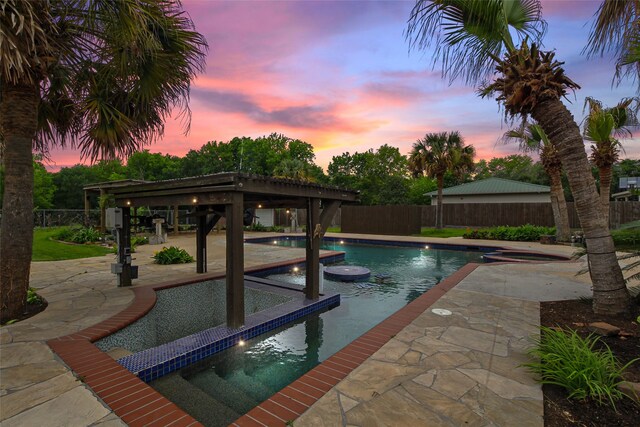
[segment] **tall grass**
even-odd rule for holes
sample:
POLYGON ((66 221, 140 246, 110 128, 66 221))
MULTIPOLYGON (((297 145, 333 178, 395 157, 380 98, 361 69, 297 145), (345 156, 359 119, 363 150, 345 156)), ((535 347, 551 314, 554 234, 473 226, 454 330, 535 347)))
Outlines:
POLYGON ((582 400, 592 399, 601 404, 611 404, 615 409, 615 402, 625 396, 617 387, 623 380, 622 374, 627 367, 637 360, 632 361, 622 367, 608 347, 604 342, 604 349, 595 349, 600 338, 593 335, 583 338, 575 331, 565 331, 542 327, 540 338, 536 340, 535 345, 528 353, 541 361, 523 365, 539 376, 541 383, 557 385, 566 389, 569 393, 569 398, 582 400))

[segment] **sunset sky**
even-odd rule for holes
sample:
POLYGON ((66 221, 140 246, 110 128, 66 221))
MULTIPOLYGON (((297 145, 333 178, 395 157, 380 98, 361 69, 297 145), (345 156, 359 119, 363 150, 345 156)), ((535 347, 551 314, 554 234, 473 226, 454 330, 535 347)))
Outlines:
MULTIPOLYGON (((183 0, 183 6, 210 45, 206 72, 193 83, 190 106, 192 111, 191 132, 186 136, 182 134, 179 121, 169 120, 162 141, 148 147, 150 151, 182 155, 212 140, 226 141, 236 136, 255 137, 276 132, 311 143, 316 151, 316 163, 326 168, 333 155, 376 148, 383 144, 397 146, 403 154, 409 153, 412 143, 428 132, 460 130, 467 144, 475 145, 479 158, 497 157, 518 152, 515 146, 496 145, 496 141, 507 129, 495 99, 479 99, 474 88, 457 81, 452 86, 442 79, 439 68, 432 69, 431 52, 409 51, 403 32, 415 1, 243 1, 183 0)), ((611 87, 614 66, 611 58, 589 59, 580 54, 587 41, 592 17, 600 2, 587 0, 571 1, 548 1, 543 2, 543 16, 549 24, 543 46, 548 50, 555 49, 568 75, 583 88, 569 97, 569 107, 578 121, 582 120, 584 98, 591 95, 610 107, 623 97, 636 95, 631 80, 617 87, 611 87)), ((49 168, 54 170, 81 162, 79 152, 67 149, 52 152, 49 168)), ((640 137, 624 141, 627 158, 640 158, 640 137)))

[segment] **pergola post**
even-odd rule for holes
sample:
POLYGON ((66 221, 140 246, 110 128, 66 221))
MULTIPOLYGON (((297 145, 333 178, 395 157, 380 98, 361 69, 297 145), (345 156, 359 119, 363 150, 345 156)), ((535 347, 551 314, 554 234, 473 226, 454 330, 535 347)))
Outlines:
POLYGON ((174 231, 175 235, 180 233, 179 224, 179 205, 174 205, 173 208, 173 221, 174 231))
POLYGON ((130 230, 131 222, 130 207, 123 207, 122 210, 123 217, 122 228, 118 229, 118 263, 122 266, 122 270, 118 276, 118 281, 117 286, 121 287, 132 286, 132 277, 133 279, 131 264, 132 259, 131 256, 131 237, 130 230))
POLYGON ((86 227, 89 227, 90 223, 90 216, 89 218, 90 212, 90 201, 89 194, 87 190, 84 190, 84 222, 86 227))
POLYGON ((207 229, 207 223, 206 206, 198 206, 196 209, 196 219, 197 223, 196 236, 196 269, 197 273, 207 273, 207 246, 206 237, 208 232, 207 229))
POLYGON ((236 192, 231 194, 231 203, 225 205, 226 229, 226 296, 227 326, 231 328, 239 328, 244 325, 244 257, 243 224, 243 194, 236 192))
POLYGON ((308 200, 307 217, 306 246, 306 288, 305 292, 308 299, 319 299, 319 274, 322 274, 319 270, 319 252, 322 236, 322 229, 320 221, 320 200, 316 198, 312 198, 308 200))
POLYGON ((100 209, 100 232, 105 234, 106 230, 105 218, 106 214, 106 203, 104 203, 104 197, 106 196, 106 192, 105 190, 101 188, 100 191, 99 205, 100 209))

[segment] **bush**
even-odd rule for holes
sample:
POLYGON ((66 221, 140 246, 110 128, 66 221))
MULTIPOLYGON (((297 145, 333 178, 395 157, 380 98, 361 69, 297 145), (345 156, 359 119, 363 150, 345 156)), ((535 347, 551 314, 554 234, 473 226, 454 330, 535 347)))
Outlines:
POLYGON ((246 231, 252 231, 261 232, 268 231, 268 227, 267 227, 263 225, 259 222, 256 222, 251 225, 246 227, 245 228, 246 231))
POLYGON ((70 227, 62 227, 52 235, 53 239, 62 241, 82 244, 96 242, 101 240, 102 234, 97 230, 91 227, 72 226, 70 227))
POLYGON ((620 247, 640 247, 640 227, 636 228, 631 228, 615 230, 611 232, 612 237, 614 241, 615 246, 620 247))
POLYGON ((506 226, 501 226, 478 230, 473 230, 469 231, 463 235, 464 238, 473 239, 502 240, 511 241, 538 241, 542 235, 555 235, 556 232, 555 227, 550 227, 536 226, 528 224, 516 227, 506 226))
POLYGON ((540 359, 540 362, 523 365, 539 376, 541 384, 552 384, 565 388, 569 393, 569 398, 582 400, 587 399, 593 399, 599 403, 610 403, 615 409, 615 402, 625 396, 617 387, 623 380, 622 373, 633 361, 624 366, 620 365, 608 346, 604 342, 605 349, 599 350, 594 348, 599 339, 592 334, 585 338, 581 338, 576 331, 565 331, 541 327, 542 337, 536 340, 535 347, 529 350, 529 354, 540 359))
POLYGON ((37 305, 42 304, 43 301, 41 297, 37 294, 35 289, 30 287, 29 289, 28 287, 27 298, 27 304, 33 304, 37 305))
POLYGON ((176 264, 189 263, 194 262, 194 258, 190 255, 183 249, 176 247, 171 246, 170 248, 165 247, 160 251, 155 253, 153 257, 155 259, 155 263, 165 265, 172 264, 176 264))

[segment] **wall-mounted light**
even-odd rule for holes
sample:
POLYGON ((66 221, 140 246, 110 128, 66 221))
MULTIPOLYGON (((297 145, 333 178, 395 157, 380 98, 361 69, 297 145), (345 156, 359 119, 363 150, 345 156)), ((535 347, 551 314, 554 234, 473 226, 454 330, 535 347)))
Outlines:
POLYGON ((131 201, 127 201, 126 204, 128 206, 132 205, 131 204, 131 201))
POLYGON ((257 208, 258 206, 258 208, 262 208, 262 204, 258 204, 257 208))
POLYGON ((290 212, 290 210, 288 209, 286 209, 286 213, 289 214, 290 212))
POLYGON ((192 203, 196 204, 198 201, 197 197, 193 197, 192 202, 192 203))

